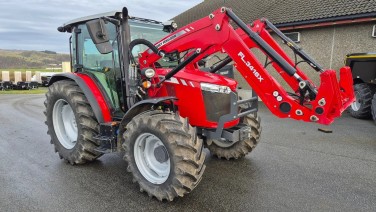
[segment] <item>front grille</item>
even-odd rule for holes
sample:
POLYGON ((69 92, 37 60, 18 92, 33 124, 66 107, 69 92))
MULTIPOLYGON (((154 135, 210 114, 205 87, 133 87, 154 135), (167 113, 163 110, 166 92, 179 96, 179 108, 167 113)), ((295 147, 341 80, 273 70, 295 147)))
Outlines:
POLYGON ((231 109, 231 101, 230 94, 218 93, 216 93, 208 91, 202 91, 205 107, 206 112, 206 116, 209 121, 218 122, 220 117, 224 115, 229 114, 231 109))

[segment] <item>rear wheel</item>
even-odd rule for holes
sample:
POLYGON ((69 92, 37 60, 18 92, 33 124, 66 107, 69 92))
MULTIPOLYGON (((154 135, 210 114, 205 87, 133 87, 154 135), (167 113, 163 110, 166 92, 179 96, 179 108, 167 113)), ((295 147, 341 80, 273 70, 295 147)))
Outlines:
POLYGON ((221 140, 214 140, 207 142, 208 148, 212 154, 220 158, 224 158, 228 160, 233 159, 239 159, 244 157, 248 154, 255 148, 258 143, 260 139, 261 130, 260 121, 260 117, 257 116, 257 113, 255 113, 242 118, 240 121, 245 124, 251 127, 251 138, 242 140, 235 143, 228 142, 227 140, 219 141, 221 140))
POLYGON ((376 125, 376 92, 373 97, 372 102, 371 111, 372 117, 376 125))
POLYGON ((350 115, 356 118, 361 119, 370 118, 371 116, 371 109, 373 93, 374 93, 372 87, 366 83, 362 83, 354 85, 354 89, 356 100, 357 101, 353 102, 349 108, 350 115))
POLYGON ((98 123, 93 112, 91 107, 82 91, 75 82, 67 80, 62 80, 51 85, 46 95, 45 107, 46 123, 48 127, 48 133, 51 137, 51 144, 53 144, 55 148, 55 152, 59 154, 60 158, 64 159, 71 164, 82 164, 89 161, 92 161, 103 155, 94 149, 99 146, 92 137, 98 134, 98 123))
POLYGON ((133 177, 133 181, 139 184, 141 192, 146 191, 150 197, 155 196, 159 201, 166 199, 170 201, 179 196, 181 197, 190 192, 197 186, 201 179, 205 168, 204 162, 205 158, 202 141, 197 138, 196 131, 185 119, 176 114, 170 113, 164 113, 160 111, 148 111, 133 118, 131 122, 127 125, 123 137, 124 141, 123 146, 125 153, 124 159, 128 162, 128 171, 132 173, 133 177))

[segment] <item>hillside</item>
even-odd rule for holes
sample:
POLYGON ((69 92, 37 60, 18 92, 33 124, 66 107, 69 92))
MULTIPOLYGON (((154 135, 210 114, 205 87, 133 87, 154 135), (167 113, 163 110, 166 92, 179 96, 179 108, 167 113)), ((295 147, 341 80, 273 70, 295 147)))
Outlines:
POLYGON ((0 69, 7 69, 30 68, 45 68, 53 66, 52 64, 60 64, 65 61, 70 61, 70 56, 67 54, 61 54, 50 51, 42 51, 44 52, 36 51, 10 50, 4 50, 0 49, 0 69))

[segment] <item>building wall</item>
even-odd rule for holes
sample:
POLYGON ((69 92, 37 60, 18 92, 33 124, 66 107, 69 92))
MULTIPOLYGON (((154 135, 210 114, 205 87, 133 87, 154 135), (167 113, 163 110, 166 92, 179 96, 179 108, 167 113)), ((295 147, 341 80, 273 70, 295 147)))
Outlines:
POLYGON ((319 62, 326 68, 338 69, 343 66, 343 63, 345 55, 350 53, 369 52, 376 52, 376 39, 371 36, 373 27, 376 23, 358 24, 328 27, 316 29, 311 29, 301 30, 301 43, 299 44, 319 62))
MULTIPOLYGON (((333 69, 338 71, 344 64, 344 59, 347 54, 351 53, 372 52, 376 52, 376 38, 371 37, 373 26, 376 22, 372 23, 368 23, 327 27, 311 29, 291 30, 289 32, 301 32, 301 41, 299 44, 306 52, 324 67, 324 69, 333 69)), ((303 63, 298 66, 319 86, 319 75, 307 65, 303 63)), ((238 80, 241 87, 248 87, 240 75, 236 72, 236 79, 238 80)), ((282 82, 278 76, 269 65, 268 69, 273 76, 276 77, 279 82, 282 82)), ((291 50, 280 42, 283 47, 290 56, 294 58, 291 50)), ((256 54, 262 62, 265 57, 260 54, 256 54)), ((283 87, 287 88, 286 83, 281 83, 283 87)), ((277 36, 272 36, 278 40, 277 36)))

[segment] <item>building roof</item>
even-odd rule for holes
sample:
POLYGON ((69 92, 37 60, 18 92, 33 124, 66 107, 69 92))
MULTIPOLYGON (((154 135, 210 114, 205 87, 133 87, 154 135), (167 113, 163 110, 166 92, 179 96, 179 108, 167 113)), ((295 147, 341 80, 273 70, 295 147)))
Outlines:
POLYGON ((213 11, 223 6, 231 8, 241 19, 247 23, 249 23, 256 19, 263 17, 267 18, 272 22, 279 27, 300 25, 352 19, 357 18, 376 17, 376 0, 282 0, 205 0, 205 1, 173 18, 180 26, 182 26, 199 19, 208 15, 213 11))

